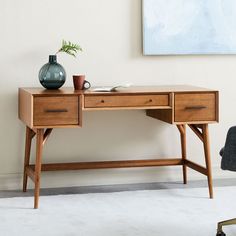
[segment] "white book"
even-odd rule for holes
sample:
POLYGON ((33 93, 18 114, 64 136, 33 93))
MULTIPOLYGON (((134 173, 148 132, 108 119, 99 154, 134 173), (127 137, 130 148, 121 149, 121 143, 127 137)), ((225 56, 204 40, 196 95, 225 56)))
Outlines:
POLYGON ((130 84, 125 84, 123 85, 114 86, 110 86, 94 87, 93 89, 93 87, 89 89, 90 91, 99 92, 113 92, 117 91, 122 88, 127 88, 131 86, 130 84))

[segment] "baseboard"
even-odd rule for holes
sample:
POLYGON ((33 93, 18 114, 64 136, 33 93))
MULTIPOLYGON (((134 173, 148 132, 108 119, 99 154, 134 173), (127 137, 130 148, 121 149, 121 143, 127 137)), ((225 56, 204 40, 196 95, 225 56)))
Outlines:
MULTIPOLYGON (((178 167, 165 167, 163 168, 142 168, 120 169, 98 170, 69 171, 65 172, 47 172, 42 174, 41 183, 41 187, 44 188, 67 187, 72 186, 88 186, 120 184, 144 183, 159 182, 171 182, 182 181, 182 170, 178 167)), ((0 174, 0 190, 16 190, 22 188, 22 174, 0 174)), ((223 171, 218 167, 213 167, 213 179, 219 179, 234 178, 236 177, 236 173, 228 171, 223 171)), ((207 178, 205 176, 195 171, 188 169, 188 181, 200 180, 204 180, 207 178)), ((29 180, 29 188, 33 188, 33 184, 31 180, 29 180)))

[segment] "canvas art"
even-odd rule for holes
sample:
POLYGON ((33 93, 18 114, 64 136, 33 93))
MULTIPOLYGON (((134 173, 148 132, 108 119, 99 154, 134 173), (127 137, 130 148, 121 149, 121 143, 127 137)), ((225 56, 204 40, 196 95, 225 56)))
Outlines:
POLYGON ((236 0, 143 0, 143 53, 146 55, 159 55, 192 54, 236 54, 236 0))

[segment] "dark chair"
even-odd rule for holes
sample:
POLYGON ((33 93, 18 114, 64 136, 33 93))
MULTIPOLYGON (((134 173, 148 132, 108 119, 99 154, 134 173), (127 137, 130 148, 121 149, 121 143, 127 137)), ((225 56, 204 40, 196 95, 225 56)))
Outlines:
MULTIPOLYGON (((220 153, 221 157, 222 155, 221 168, 224 170, 236 171, 236 126, 230 128, 227 134, 225 145, 221 150, 220 153)), ((226 236, 222 229, 223 226, 236 224, 236 218, 228 220, 226 220, 218 223, 217 232, 216 236, 226 236)))

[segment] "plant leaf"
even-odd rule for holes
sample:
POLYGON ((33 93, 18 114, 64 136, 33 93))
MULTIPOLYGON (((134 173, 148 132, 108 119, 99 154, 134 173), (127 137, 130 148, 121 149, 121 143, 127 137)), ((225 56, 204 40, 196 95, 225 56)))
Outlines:
POLYGON ((62 40, 62 45, 60 49, 59 48, 58 52, 64 52, 72 56, 76 57, 76 54, 80 51, 82 51, 82 48, 79 46, 81 45, 75 44, 69 41, 67 42, 66 40, 62 40))

